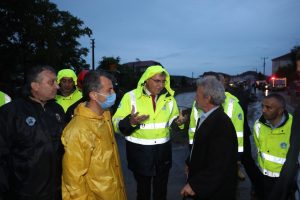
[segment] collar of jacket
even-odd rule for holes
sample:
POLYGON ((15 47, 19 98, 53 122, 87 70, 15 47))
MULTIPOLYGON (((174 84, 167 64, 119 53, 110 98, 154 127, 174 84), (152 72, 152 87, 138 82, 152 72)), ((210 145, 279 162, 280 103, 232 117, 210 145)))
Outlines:
MULTIPOLYGON (((29 97, 26 97, 23 99, 29 102, 37 107, 38 107, 44 110, 44 108, 46 108, 49 104, 56 103, 55 99, 48 100, 44 105, 44 106, 40 103, 36 101, 35 101, 28 96, 29 97)), ((34 98, 33 96, 32 98, 34 98)))
MULTIPOLYGON (((289 113, 285 110, 283 114, 284 114, 286 118, 284 122, 285 123, 283 123, 279 126, 275 128, 278 128, 284 126, 289 119, 289 113)), ((259 122, 260 122, 266 126, 271 128, 268 123, 267 123, 265 118, 264 118, 262 114, 260 118, 259 117, 259 122)))
POLYGON ((101 116, 92 111, 90 108, 86 107, 86 102, 82 102, 84 103, 80 103, 76 108, 74 112, 74 116, 80 116, 92 119, 99 119, 99 120, 108 118, 109 119, 108 117, 110 116, 110 111, 106 110, 106 112, 105 110, 102 116, 101 114, 101 116))

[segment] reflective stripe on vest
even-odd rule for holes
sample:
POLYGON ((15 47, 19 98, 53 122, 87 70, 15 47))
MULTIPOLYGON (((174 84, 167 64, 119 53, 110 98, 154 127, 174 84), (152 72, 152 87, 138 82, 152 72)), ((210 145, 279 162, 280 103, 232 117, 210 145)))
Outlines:
POLYGON ((286 160, 286 158, 277 157, 272 155, 261 152, 260 153, 263 159, 265 159, 265 160, 273 162, 279 164, 284 164, 284 163, 286 160))
POLYGON ((243 137, 243 132, 236 132, 237 137, 243 137))
POLYGON ((172 124, 173 120, 174 120, 178 117, 176 116, 175 116, 169 120, 168 125, 169 126, 172 124))
POLYGON ((137 138, 130 136, 126 136, 125 138, 126 140, 137 144, 146 145, 151 145, 162 144, 167 142, 171 139, 169 137, 167 138, 151 139, 143 139, 137 138))
POLYGON ((244 150, 243 146, 239 146, 238 148, 238 152, 243 152, 244 150))
POLYGON ((144 130, 151 129, 160 129, 165 128, 169 126, 168 123, 154 123, 150 124, 140 124, 140 129, 146 129, 144 130))
POLYGON ((256 137, 259 138, 260 131, 261 125, 260 123, 256 123, 255 127, 256 137))
POLYGON ((196 106, 195 104, 193 108, 194 110, 194 117, 196 123, 199 117, 198 112, 198 111, 196 107, 196 106))
POLYGON ((195 133, 196 128, 189 128, 189 132, 194 132, 195 133))
POLYGON ((133 105, 135 109, 135 112, 137 112, 136 100, 134 92, 134 90, 133 90, 130 92, 129 93, 131 101, 131 110, 133 105))
POLYGON ((260 171, 265 175, 271 177, 279 177, 280 175, 280 173, 274 172, 269 171, 265 169, 263 169, 259 166, 260 171))
POLYGON ((230 98, 228 105, 228 108, 226 114, 230 117, 228 118, 232 118, 233 113, 233 109, 234 99, 230 98))

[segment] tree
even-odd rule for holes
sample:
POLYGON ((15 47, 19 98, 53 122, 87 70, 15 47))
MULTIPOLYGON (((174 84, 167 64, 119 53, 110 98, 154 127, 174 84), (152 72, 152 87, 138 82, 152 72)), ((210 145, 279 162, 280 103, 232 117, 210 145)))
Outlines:
POLYGON ((120 64, 120 60, 121 60, 119 56, 115 58, 113 57, 107 57, 103 56, 101 61, 99 61, 99 65, 98 65, 97 69, 100 69, 110 71, 116 71, 120 64))
POLYGON ((0 63, 1 75, 5 74, 5 77, 1 77, 1 80, 6 77, 11 77, 18 73, 25 73, 27 69, 37 64, 47 64, 53 66, 56 70, 72 67, 77 71, 88 66, 82 56, 86 56, 88 52, 88 48, 82 48, 77 40, 81 36, 89 36, 93 33, 88 27, 84 27, 83 21, 73 16, 68 12, 58 10, 57 6, 47 0, 2 0, 0 4, 0 63))

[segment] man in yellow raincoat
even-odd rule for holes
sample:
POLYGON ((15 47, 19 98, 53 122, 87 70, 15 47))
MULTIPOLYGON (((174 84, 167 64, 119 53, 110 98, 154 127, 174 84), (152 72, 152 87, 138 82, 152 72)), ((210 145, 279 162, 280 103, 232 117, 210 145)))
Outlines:
POLYGON ((69 200, 73 199, 80 200, 127 200, 125 189, 120 160, 118 153, 117 144, 114 137, 109 108, 114 104, 116 96, 109 75, 103 72, 95 71, 91 71, 85 77, 83 85, 83 97, 87 101, 78 105, 74 112, 74 116, 70 122, 64 130, 62 137, 62 141, 65 151, 63 158, 63 169, 62 182, 63 200, 69 200))

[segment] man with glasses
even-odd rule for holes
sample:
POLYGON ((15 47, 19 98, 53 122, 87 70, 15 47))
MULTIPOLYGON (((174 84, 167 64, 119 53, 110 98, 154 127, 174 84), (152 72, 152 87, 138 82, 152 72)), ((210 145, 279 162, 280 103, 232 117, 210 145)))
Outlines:
POLYGON ((137 185, 137 200, 151 200, 151 187, 153 190, 152 196, 154 200, 165 200, 167 195, 167 185, 169 172, 172 162, 172 153, 170 137, 170 128, 182 125, 186 119, 179 112, 174 96, 174 92, 170 87, 170 77, 167 71, 161 66, 149 66, 139 81, 137 88, 125 94, 121 101, 119 106, 113 118, 113 122, 115 131, 125 135, 127 152, 128 168, 133 172, 137 185))
POLYGON ((127 200, 117 145, 114 136, 109 108, 114 104, 116 97, 110 77, 107 73, 96 71, 90 71, 86 76, 83 83, 83 98, 87 101, 78 105, 75 111, 74 116, 63 132, 62 141, 65 149, 65 153, 63 157, 63 164, 62 187, 63 200, 80 199, 127 200))

